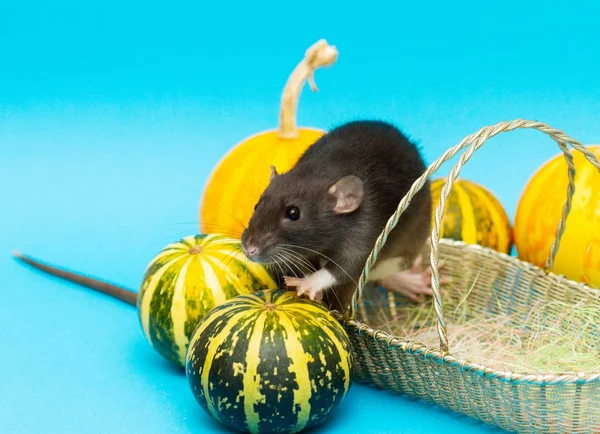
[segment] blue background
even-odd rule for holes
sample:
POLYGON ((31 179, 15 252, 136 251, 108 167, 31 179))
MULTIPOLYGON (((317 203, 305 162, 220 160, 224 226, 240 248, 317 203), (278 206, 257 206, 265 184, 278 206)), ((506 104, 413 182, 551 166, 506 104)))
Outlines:
MULTIPOLYGON (((318 94, 304 88, 299 107, 299 124, 326 129, 354 118, 378 118, 393 121, 420 142, 429 163, 467 135, 488 124, 520 117, 544 120, 586 144, 600 143, 600 39, 598 31, 598 2, 397 2, 174 2, 138 1, 48 2, 0 1, 0 349, 0 432, 146 432, 225 432, 195 404, 184 377, 160 358, 146 343, 133 308, 92 292, 35 273, 10 259, 14 249, 137 289, 146 264, 165 244, 195 231, 200 193, 211 168, 229 148, 247 136, 276 126, 280 93, 287 76, 309 46, 322 36, 341 51, 334 67, 316 72, 318 94)), ((398 433, 455 432, 483 433, 496 431, 474 420, 428 405, 357 384, 322 432, 398 433)), ((509 132, 489 141, 464 170, 463 176, 492 188, 513 218, 518 196, 533 171, 558 150, 541 132, 509 132)))

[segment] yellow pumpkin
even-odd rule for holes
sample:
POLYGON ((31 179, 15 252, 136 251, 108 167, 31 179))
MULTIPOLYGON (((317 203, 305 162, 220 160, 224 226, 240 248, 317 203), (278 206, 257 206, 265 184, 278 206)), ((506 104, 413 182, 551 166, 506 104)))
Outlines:
POLYGON ((231 149, 217 165, 207 181, 200 205, 200 233, 217 232, 239 237, 247 225, 259 196, 268 185, 271 173, 270 166, 274 166, 279 173, 284 173, 292 167, 307 148, 326 132, 317 128, 296 127, 296 110, 300 93, 307 79, 312 90, 317 91, 313 78, 314 71, 318 68, 333 64, 337 59, 338 52, 336 48, 327 44, 326 40, 320 40, 307 49, 304 59, 297 65, 288 79, 283 91, 281 100, 279 126, 276 130, 264 131, 246 139, 231 149))
MULTIPOLYGON (((589 163, 581 153, 573 152, 576 172, 575 179, 575 191, 570 212, 566 221, 566 226, 554 264, 552 271, 573 280, 583 282, 591 286, 600 287, 600 175, 595 167, 589 163)), ((543 164, 534 174, 525 187, 518 202, 514 226, 514 240, 519 258, 538 266, 544 268, 552 245, 561 216, 568 184, 567 165, 561 153, 543 164)), ((600 145, 587 147, 600 159, 600 145)))
MULTIPOLYGON (((442 220, 441 237, 462 241, 469 244, 476 244, 509 254, 512 247, 512 232, 509 217, 498 199, 487 189, 481 185, 474 182, 458 178, 453 184, 449 197, 446 203, 444 215, 442 220)), ((445 177, 431 181, 431 188, 433 204, 432 215, 432 227, 436 209, 439 203, 442 188, 446 182, 445 177)))

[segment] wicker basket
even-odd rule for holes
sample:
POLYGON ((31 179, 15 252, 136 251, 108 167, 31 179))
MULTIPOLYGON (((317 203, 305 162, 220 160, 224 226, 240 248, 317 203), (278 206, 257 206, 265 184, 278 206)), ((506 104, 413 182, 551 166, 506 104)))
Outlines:
MULTIPOLYGON (((366 263, 350 308, 345 318, 334 312, 343 322, 352 342, 356 365, 357 380, 426 400, 510 431, 528 433, 600 433, 600 373, 575 373, 560 375, 541 372, 512 372, 498 371, 477 363, 476 354, 464 359, 454 357, 447 338, 438 271, 439 260, 444 261, 444 270, 452 277, 452 283, 444 291, 466 292, 466 287, 476 295, 477 308, 487 315, 496 315, 500 309, 524 319, 530 312, 534 303, 547 303, 552 301, 583 302, 600 309, 600 291, 549 272, 558 248, 574 190, 574 165, 568 145, 583 153, 590 162, 600 170, 600 165, 593 154, 579 143, 560 131, 540 122, 517 120, 483 128, 447 151, 414 183, 383 231, 366 263), (462 166, 487 139, 501 133, 520 128, 532 128, 550 135, 558 144, 568 164, 569 187, 563 213, 545 270, 507 255, 480 246, 439 239, 439 231, 445 203, 453 182, 457 178, 462 166), (439 348, 377 330, 368 325, 373 313, 363 298, 363 291, 372 290, 366 283, 368 274, 387 238, 413 197, 440 166, 468 146, 448 176, 436 212, 431 239, 430 263, 432 273, 433 303, 436 313, 439 348)), ((600 353, 600 323, 592 332, 599 343, 596 349, 600 353)), ((387 298, 386 309, 395 310, 394 296, 387 298)))

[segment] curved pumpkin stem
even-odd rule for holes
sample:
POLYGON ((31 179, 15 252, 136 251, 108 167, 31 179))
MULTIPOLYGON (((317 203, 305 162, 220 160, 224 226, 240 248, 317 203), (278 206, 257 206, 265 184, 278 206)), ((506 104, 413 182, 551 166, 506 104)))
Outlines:
POLYGON ((292 72, 285 85, 281 99, 279 125, 277 133, 278 137, 284 139, 292 139, 299 136, 299 132, 296 124, 296 113, 299 97, 304 83, 308 80, 311 90, 315 92, 318 90, 313 76, 315 70, 321 67, 330 66, 337 60, 338 52, 335 46, 331 46, 323 38, 311 46, 306 50, 304 59, 300 62, 292 72))

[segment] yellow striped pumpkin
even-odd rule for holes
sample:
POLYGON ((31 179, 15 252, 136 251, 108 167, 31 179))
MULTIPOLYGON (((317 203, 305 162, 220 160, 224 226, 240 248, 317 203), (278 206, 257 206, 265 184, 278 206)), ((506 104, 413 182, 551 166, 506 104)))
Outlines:
MULTIPOLYGON (((580 152, 573 152, 576 172, 575 177, 575 191, 565 229, 552 271, 573 280, 582 282, 600 289, 600 173, 580 152)), ((544 268, 560 220, 568 183, 567 166, 562 153, 543 164, 533 175, 524 188, 518 203, 515 217, 514 230, 515 245, 519 258, 540 267, 544 268)), ((587 147, 600 159, 600 145, 587 147)))
POLYGON ((186 359, 186 375, 194 396, 202 408, 223 424, 237 431, 255 433, 295 433, 321 424, 345 398, 353 379, 353 361, 349 339, 340 323, 333 318, 322 304, 297 297, 294 291, 268 290, 235 297, 212 310, 199 324, 192 337, 186 359))
MULTIPOLYGON (((469 244, 476 244, 509 254, 512 247, 512 229, 508 215, 499 201, 490 191, 481 185, 474 182, 458 178, 453 184, 449 197, 446 203, 444 215, 442 221, 441 237, 462 241, 469 244)), ((433 206, 433 217, 439 202, 442 188, 446 182, 446 178, 440 178, 431 181, 431 187, 433 206)))
MULTIPOLYGON (((296 110, 301 90, 306 80, 312 80, 312 75, 317 68, 333 64, 337 58, 337 49, 327 44, 325 40, 320 40, 308 49, 304 59, 299 63, 290 76, 284 88, 281 100, 279 123, 277 130, 263 131, 244 140, 232 148, 218 163, 209 177, 200 204, 200 233, 221 232, 239 237, 248 223, 258 199, 269 183, 271 171, 269 166, 274 166, 279 173, 287 172, 297 161, 304 151, 326 132, 321 129, 303 127, 299 129, 296 124, 296 110)), ((313 81, 310 86, 316 91, 313 81)))
POLYGON ((237 295, 265 289, 272 289, 277 286, 270 274, 259 264, 247 260, 242 252, 239 240, 218 234, 201 234, 184 238, 178 242, 167 245, 151 262, 146 270, 137 300, 138 316, 147 340, 163 357, 183 367, 190 336, 201 319, 214 307, 237 295))

